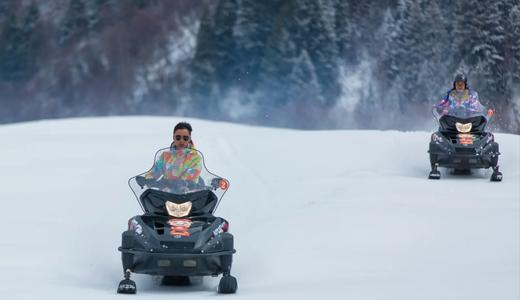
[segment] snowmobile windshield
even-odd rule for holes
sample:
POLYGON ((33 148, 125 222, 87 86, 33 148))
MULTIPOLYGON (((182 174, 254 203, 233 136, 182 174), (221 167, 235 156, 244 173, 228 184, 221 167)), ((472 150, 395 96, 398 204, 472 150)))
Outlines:
POLYGON ((451 108, 447 111, 439 113, 440 117, 445 116, 450 116, 461 119, 467 119, 477 117, 487 117, 485 113, 484 114, 485 109, 479 110, 475 110, 468 108, 464 106, 458 106, 454 108, 451 108))
POLYGON ((185 199, 197 198, 197 195, 211 196, 217 200, 217 205, 229 186, 229 181, 208 171, 205 166, 203 154, 197 150, 189 148, 184 148, 178 149, 169 147, 161 149, 156 152, 153 166, 147 171, 130 178, 128 182, 137 199, 145 211, 150 211, 145 198, 149 198, 148 194, 152 192, 160 198, 163 197, 177 199, 172 201, 181 203, 185 199))

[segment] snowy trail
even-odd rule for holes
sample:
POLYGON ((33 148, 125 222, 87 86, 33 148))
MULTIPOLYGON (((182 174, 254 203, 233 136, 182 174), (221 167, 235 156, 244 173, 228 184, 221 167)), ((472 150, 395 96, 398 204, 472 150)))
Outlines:
MULTIPOLYGON (((505 180, 500 183, 489 182, 490 170, 481 170, 470 176, 455 176, 443 171, 441 181, 428 180, 429 165, 426 151, 430 134, 426 132, 370 131, 298 131, 244 126, 192 119, 194 138, 198 149, 204 153, 208 169, 229 179, 232 184, 217 213, 230 221, 237 251, 232 272, 239 280, 239 292, 231 297, 243 299, 313 299, 320 297, 362 299, 519 299, 520 288, 520 135, 495 134, 503 155, 500 164, 505 180)), ((122 274, 118 246, 128 218, 139 213, 140 208, 126 184, 126 179, 151 167, 155 150, 168 144, 175 119, 150 117, 115 117, 36 122, 0 126, 1 154, 0 159, 4 230, 0 245, 0 295, 7 299, 110 299, 125 297, 114 293, 122 274)), ((139 297, 145 299, 172 298, 205 299, 216 296, 217 278, 206 278, 190 287, 162 287, 151 276, 135 275, 139 297)))

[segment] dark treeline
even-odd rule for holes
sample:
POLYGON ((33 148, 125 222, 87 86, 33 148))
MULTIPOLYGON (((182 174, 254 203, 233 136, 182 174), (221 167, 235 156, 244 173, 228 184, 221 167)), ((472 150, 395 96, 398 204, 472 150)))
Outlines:
POLYGON ((2 0, 0 6, 0 100, 2 104, 0 111, 0 123, 46 118, 122 114, 169 114, 177 111, 180 105, 179 99, 186 93, 189 82, 189 61, 193 54, 196 31, 195 25, 200 18, 207 1, 133 0, 64 0, 32 1, 2 0))
POLYGON ((496 111, 494 126, 501 131, 520 133, 520 0, 491 1, 463 0, 362 0, 229 0, 209 1, 157 0, 87 0, 19 1, 0 1, 0 100, 3 104, 0 113, 1 123, 42 118, 118 114, 138 114, 181 115, 265 125, 312 129, 323 128, 377 128, 422 129, 430 122, 430 108, 451 86, 454 75, 458 72, 467 73, 471 87, 478 91, 484 104, 493 106, 496 111))

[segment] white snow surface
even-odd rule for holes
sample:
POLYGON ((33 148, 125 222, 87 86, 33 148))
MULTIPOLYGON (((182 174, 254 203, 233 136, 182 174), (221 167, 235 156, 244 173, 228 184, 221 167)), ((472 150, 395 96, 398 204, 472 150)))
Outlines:
POLYGON ((210 299, 217 296, 235 299, 394 299, 471 300, 486 299, 519 300, 520 293, 520 135, 495 134, 502 153, 500 164, 505 179, 501 183, 489 182, 491 170, 478 170, 470 176, 457 176, 442 168, 440 181, 428 180, 429 164, 427 152, 430 132, 366 131, 341 130, 331 131, 304 131, 255 127, 187 118, 194 128, 193 137, 198 149, 203 152, 209 170, 230 180, 231 185, 216 214, 230 221, 236 249, 232 273, 238 280, 238 294, 223 296, 216 293, 219 278, 196 278, 190 287, 160 286, 159 278, 146 275, 132 275, 138 286, 138 296, 117 295, 116 286, 122 278, 120 254, 117 250, 129 218, 142 212, 127 184, 127 179, 150 168, 156 150, 169 145, 174 124, 187 119, 156 117, 109 117, 42 121, 0 126, 0 174, 3 231, 0 240, 0 293, 3 299, 121 299, 131 297, 147 299, 210 299))

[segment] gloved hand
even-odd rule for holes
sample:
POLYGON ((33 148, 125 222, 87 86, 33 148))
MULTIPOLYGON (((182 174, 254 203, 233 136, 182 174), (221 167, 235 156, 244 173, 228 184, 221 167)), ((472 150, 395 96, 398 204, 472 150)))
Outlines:
POLYGON ((138 185, 143 189, 146 184, 146 178, 142 176, 136 176, 136 181, 138 185))
POLYGON ((215 190, 219 188, 220 182, 221 179, 222 181, 222 178, 213 178, 211 181, 211 185, 215 190))

